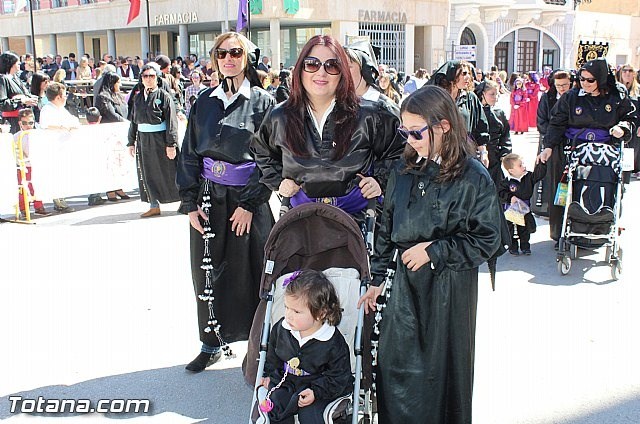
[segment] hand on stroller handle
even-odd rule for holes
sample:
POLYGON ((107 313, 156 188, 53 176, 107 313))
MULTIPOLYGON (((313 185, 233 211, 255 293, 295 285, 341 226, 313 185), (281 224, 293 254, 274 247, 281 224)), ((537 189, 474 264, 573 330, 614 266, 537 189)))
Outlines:
POLYGON ((365 314, 368 314, 370 311, 375 313, 376 309, 377 298, 381 295, 383 290, 383 286, 375 286, 371 285, 368 289, 366 293, 358 300, 357 307, 359 308, 364 305, 365 314))

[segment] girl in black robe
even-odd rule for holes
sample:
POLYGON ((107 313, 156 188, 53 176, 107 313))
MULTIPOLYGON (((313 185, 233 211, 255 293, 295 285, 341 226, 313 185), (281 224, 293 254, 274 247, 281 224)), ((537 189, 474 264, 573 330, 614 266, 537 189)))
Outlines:
POLYGON ((501 163, 502 158, 512 152, 512 145, 510 137, 510 128, 509 123, 504 111, 502 109, 495 107, 499 88, 498 84, 489 80, 480 83, 476 86, 475 93, 481 101, 484 113, 489 125, 489 131, 490 139, 487 145, 488 157, 489 162, 488 169, 491 176, 496 186, 504 179, 501 163))
POLYGON ((393 136, 397 123, 373 103, 358 100, 348 66, 349 61, 342 46, 330 36, 316 36, 311 38, 303 48, 294 69, 291 95, 288 100, 274 107, 265 120, 251 146, 263 175, 262 180, 268 187, 291 199, 292 206, 308 202, 322 202, 332 204, 357 217, 361 215, 369 200, 380 196, 388 175, 390 162, 399 157, 402 147, 400 140, 393 136))
POLYGON ((454 424, 471 422, 478 267, 500 251, 503 228, 501 218, 502 213, 494 184, 484 166, 473 157, 475 152, 467 141, 464 123, 449 93, 439 87, 426 86, 406 98, 401 107, 402 126, 399 130, 408 140, 403 158, 390 177, 385 196, 381 227, 376 243, 376 251, 372 258, 373 284, 358 303, 364 303, 365 311, 374 310, 385 277, 387 265, 396 248, 398 253, 392 293, 385 309, 379 339, 377 383, 379 422, 387 424, 402 423, 454 424))
POLYGON ((28 107, 34 107, 38 105, 38 98, 30 94, 27 88, 18 76, 19 68, 19 57, 15 54, 11 52, 5 52, 0 55, 0 109, 2 116, 0 123, 8 122, 11 126, 10 132, 13 133, 20 131, 18 115, 19 110, 28 107))
POLYGON ((175 181, 176 175, 176 156, 178 152, 178 125, 174 101, 170 94, 158 87, 159 73, 152 65, 146 65, 141 72, 141 77, 145 88, 135 95, 128 138, 129 153, 136 156, 141 201, 150 203, 150 209, 140 216, 144 218, 160 215, 160 203, 171 203, 179 200, 178 192, 175 181))
MULTIPOLYGON (((555 149, 560 156, 558 160, 564 169, 569 148, 575 137, 577 144, 588 142, 612 142, 614 138, 626 142, 632 138, 633 123, 636 118, 636 111, 624 87, 616 84, 614 76, 605 59, 596 59, 585 63, 578 73, 578 87, 572 89, 561 97, 553 108, 544 141, 544 149, 537 158, 545 163, 550 157, 555 149), (563 148, 566 154, 561 155, 563 148)), ((551 238, 557 242, 561 235, 562 215, 550 214, 550 224, 551 238)), ((556 179, 551 181, 554 191, 563 176, 555 175, 556 179)))
POLYGON ((262 89, 255 70, 257 54, 255 46, 241 34, 230 32, 218 36, 212 50, 212 63, 224 78, 222 85, 202 91, 190 110, 188 128, 179 160, 177 179, 181 202, 179 212, 189 215, 191 225, 190 234, 192 280, 197 303, 198 323, 202 345, 200 353, 185 369, 197 373, 219 359, 221 346, 227 355, 232 355, 226 343, 247 339, 259 298, 259 286, 262 270, 264 246, 274 221, 268 202, 272 191, 260 183, 260 172, 249 149, 249 141, 260 126, 265 115, 275 102, 272 96, 262 89))

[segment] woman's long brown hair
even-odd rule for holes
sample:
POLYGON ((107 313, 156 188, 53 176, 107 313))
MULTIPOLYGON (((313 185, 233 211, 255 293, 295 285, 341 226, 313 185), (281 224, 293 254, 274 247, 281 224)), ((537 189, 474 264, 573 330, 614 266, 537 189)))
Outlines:
POLYGON ((335 152, 334 159, 340 159, 346 154, 356 125, 359 102, 349 70, 349 61, 342 46, 333 37, 326 35, 318 35, 313 37, 305 44, 294 67, 292 74, 292 84, 290 96, 283 106, 287 124, 285 144, 290 151, 296 156, 305 157, 309 156, 304 138, 304 121, 309 98, 302 85, 303 62, 315 46, 326 46, 335 54, 340 64, 340 80, 336 89, 334 114, 336 118, 334 132, 335 152))

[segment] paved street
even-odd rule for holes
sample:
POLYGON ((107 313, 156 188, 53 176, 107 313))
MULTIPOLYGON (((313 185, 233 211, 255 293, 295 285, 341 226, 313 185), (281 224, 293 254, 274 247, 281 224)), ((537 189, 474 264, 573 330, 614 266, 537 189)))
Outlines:
MULTIPOLYGON (((183 369, 199 350, 195 305, 190 281, 187 218, 174 212, 178 204, 163 205, 163 216, 141 221, 137 215, 147 209, 136 199, 38 219, 35 225, 0 224, 0 338, 0 420, 14 422, 97 422, 125 418, 134 423, 246 423, 252 391, 243 384, 239 367, 243 356, 243 343, 233 346, 238 358, 220 363, 195 376, 183 369), (56 419, 47 414, 11 414, 8 396, 51 399, 150 399, 153 405, 149 414, 103 415, 97 413, 56 419)), ((621 280, 612 282, 609 267, 603 263, 604 251, 581 251, 569 275, 562 277, 558 272, 546 221, 539 218, 530 257, 503 256, 498 263, 497 290, 492 293, 486 268, 482 269, 478 310, 474 404, 474 422, 482 424, 603 424, 640 423, 640 267, 638 263, 640 230, 634 222, 640 208, 640 181, 630 183, 624 203, 627 226, 622 242, 626 253, 621 280)), ((537 144, 537 132, 515 137, 514 148, 532 162, 537 144)), ((71 200, 85 206, 86 196, 71 200)))

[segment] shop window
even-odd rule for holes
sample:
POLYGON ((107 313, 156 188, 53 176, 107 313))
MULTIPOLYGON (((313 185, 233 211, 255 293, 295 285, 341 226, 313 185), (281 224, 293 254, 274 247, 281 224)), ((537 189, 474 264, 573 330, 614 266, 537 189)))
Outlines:
POLYGON ((538 43, 535 41, 524 41, 520 40, 522 41, 518 41, 518 46, 517 71, 522 72, 527 72, 538 69, 537 64, 537 59, 538 51, 537 47, 538 43))
POLYGON ((405 53, 406 49, 405 24, 381 24, 377 23, 359 22, 359 36, 369 36, 372 45, 380 47, 380 56, 377 63, 383 64, 395 69, 399 72, 406 72, 406 60, 405 53))

